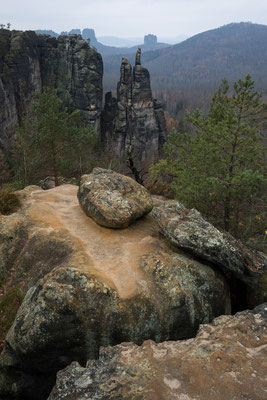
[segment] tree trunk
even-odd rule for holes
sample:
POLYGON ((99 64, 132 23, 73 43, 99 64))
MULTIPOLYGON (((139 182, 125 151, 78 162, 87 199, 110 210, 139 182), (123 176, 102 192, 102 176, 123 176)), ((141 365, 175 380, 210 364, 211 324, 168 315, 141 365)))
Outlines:
POLYGON ((55 185, 55 186, 59 186, 58 171, 56 167, 54 167, 53 170, 55 185))
POLYGON ((52 145, 52 151, 53 167, 53 171, 55 186, 59 186, 58 171, 56 164, 56 152, 54 142, 52 145))

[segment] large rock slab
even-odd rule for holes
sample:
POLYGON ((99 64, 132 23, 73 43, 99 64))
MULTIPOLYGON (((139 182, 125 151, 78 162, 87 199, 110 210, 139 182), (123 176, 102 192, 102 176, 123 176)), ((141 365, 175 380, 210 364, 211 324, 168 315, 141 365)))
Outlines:
POLYGON ((77 185, 64 185, 46 191, 33 187, 24 190, 19 194, 24 207, 16 213, 0 219, 1 245, 0 254, 3 288, 8 289, 17 284, 24 292, 29 289, 10 329, 0 359, 0 398, 6 400, 16 399, 39 400, 47 398, 55 382, 56 372, 76 360, 85 365, 87 359, 98 357, 99 346, 114 345, 128 340, 140 344, 147 339, 158 341, 183 339, 194 336, 200 324, 208 323, 216 316, 230 312, 230 302, 228 284, 221 273, 179 252, 173 252, 158 235, 158 226, 150 214, 123 230, 108 229, 98 225, 81 210, 77 198, 77 185))
POLYGON ((125 228, 139 218, 149 213, 153 207, 153 201, 149 193, 146 189, 131 178, 112 171, 99 168, 95 168, 91 174, 82 176, 78 193, 78 198, 81 206, 85 213, 100 225, 111 228, 125 228))
POLYGON ((261 255, 234 238, 228 232, 221 232, 210 223, 204 219, 198 211, 194 209, 187 209, 180 203, 173 201, 168 202, 158 201, 156 206, 153 210, 153 215, 157 221, 161 232, 173 246, 189 252, 201 259, 208 261, 220 267, 226 274, 231 273, 239 279, 249 285, 254 286, 260 279, 266 267, 266 259, 261 255))
POLYGON ((82 400, 87 398, 97 400, 135 400, 139 399, 154 400, 168 399, 173 400, 223 400, 227 399, 236 400, 252 399, 259 400, 266 398, 267 322, 267 302, 252 311, 245 311, 232 316, 222 316, 215 319, 211 325, 202 325, 195 339, 190 339, 185 341, 157 343, 148 340, 140 347, 130 343, 126 343, 113 347, 101 348, 99 361, 88 361, 85 369, 76 362, 57 374, 57 383, 48 400, 82 400))

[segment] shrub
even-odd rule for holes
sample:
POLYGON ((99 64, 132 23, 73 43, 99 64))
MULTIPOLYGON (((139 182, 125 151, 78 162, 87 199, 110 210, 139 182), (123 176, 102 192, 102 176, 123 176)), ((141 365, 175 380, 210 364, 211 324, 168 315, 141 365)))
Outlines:
POLYGON ((21 205, 20 201, 18 197, 13 191, 13 189, 11 185, 6 184, 1 187, 0 192, 0 214, 8 215, 16 211, 21 205))

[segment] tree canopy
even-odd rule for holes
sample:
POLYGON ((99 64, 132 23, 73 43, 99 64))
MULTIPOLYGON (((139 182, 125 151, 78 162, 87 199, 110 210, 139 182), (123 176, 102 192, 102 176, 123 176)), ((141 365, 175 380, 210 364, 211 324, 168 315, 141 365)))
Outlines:
POLYGON ((246 229, 246 225, 253 215, 260 220, 262 216, 266 183, 264 164, 264 135, 266 127, 266 104, 261 101, 262 95, 254 90, 254 83, 249 74, 245 79, 235 82, 231 92, 227 82, 225 78, 212 98, 207 117, 199 109, 187 114, 186 119, 193 125, 193 131, 189 133, 180 133, 174 129, 165 148, 166 157, 154 166, 152 172, 157 178, 167 176, 172 177, 172 187, 175 192, 176 197, 188 206, 196 208, 220 226, 238 236, 242 236, 246 229))
POLYGON ((64 176, 76 176, 84 173, 89 164, 93 146, 97 140, 97 136, 92 126, 84 126, 78 110, 69 114, 54 89, 45 88, 43 93, 35 95, 30 112, 23 120, 17 134, 17 142, 15 158, 17 166, 17 176, 25 184, 33 183, 48 175, 53 175, 56 187, 59 183, 58 178, 60 173, 64 176))

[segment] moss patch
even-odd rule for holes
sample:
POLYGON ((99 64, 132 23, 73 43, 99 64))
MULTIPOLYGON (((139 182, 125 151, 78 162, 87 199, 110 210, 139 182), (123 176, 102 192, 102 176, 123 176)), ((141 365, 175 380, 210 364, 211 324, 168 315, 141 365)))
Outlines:
POLYGON ((18 310, 24 298, 25 294, 17 287, 15 287, 6 292, 6 293, 3 297, 0 303, 0 352, 1 350, 1 344, 5 337, 12 324, 18 310))

